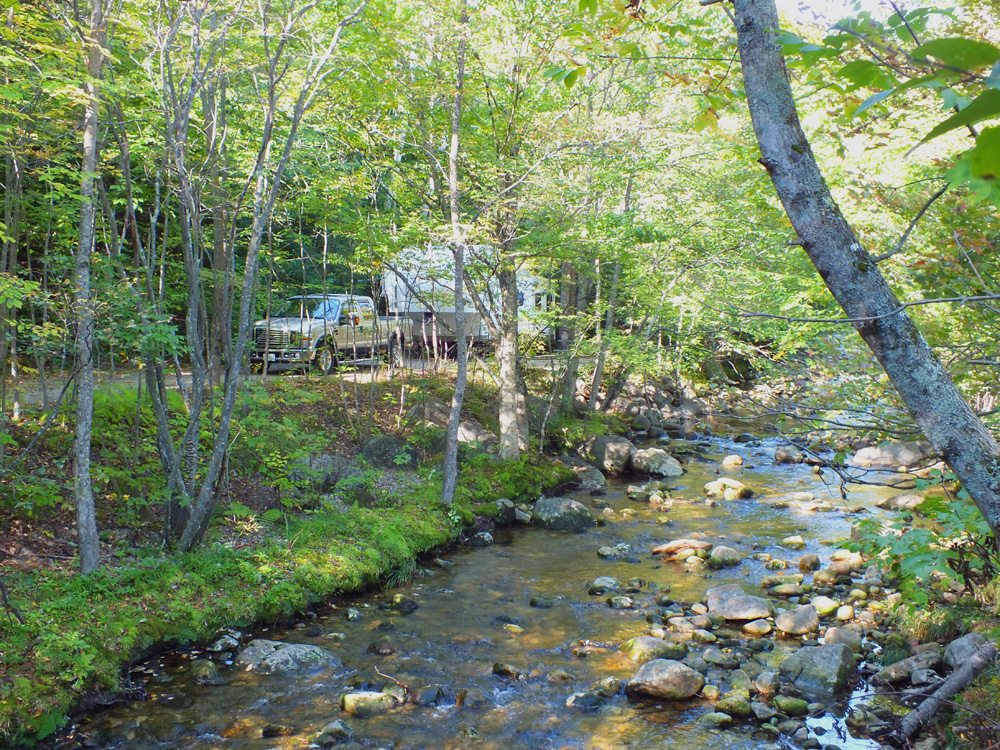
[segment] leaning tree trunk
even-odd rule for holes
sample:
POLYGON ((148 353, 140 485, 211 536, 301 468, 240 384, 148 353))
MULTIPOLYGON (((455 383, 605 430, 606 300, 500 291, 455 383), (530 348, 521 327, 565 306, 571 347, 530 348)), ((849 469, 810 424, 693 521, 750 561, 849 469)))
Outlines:
POLYGON ((96 213, 95 178, 98 145, 97 140, 99 101, 96 82, 100 75, 103 61, 104 0, 93 0, 87 42, 87 79, 84 85, 85 106, 83 118, 83 141, 79 240, 76 252, 74 302, 77 326, 77 400, 74 451, 73 493, 77 519, 77 536, 80 570, 84 575, 93 571, 99 566, 100 548, 91 478, 91 438, 93 415, 94 366, 94 309, 90 281, 90 261, 95 241, 95 217, 96 213))
POLYGON ((875 356, 931 445, 946 461, 983 514, 995 535, 1000 531, 1000 446, 962 397, 953 382, 895 296, 871 255, 863 248, 830 193, 803 132, 777 38, 779 31, 779 20, 774 0, 734 0, 736 27, 746 93, 753 125, 762 155, 760 162, 768 171, 778 195, 806 253, 832 293, 875 356))

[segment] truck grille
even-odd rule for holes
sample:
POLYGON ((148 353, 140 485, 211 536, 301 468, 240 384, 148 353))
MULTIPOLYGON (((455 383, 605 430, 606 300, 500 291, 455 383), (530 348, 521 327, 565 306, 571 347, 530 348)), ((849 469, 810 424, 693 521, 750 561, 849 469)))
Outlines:
POLYGON ((257 350, 262 352, 266 349, 273 351, 277 351, 287 349, 290 344, 290 334, 286 331, 275 331, 264 328, 256 328, 254 336, 257 350))

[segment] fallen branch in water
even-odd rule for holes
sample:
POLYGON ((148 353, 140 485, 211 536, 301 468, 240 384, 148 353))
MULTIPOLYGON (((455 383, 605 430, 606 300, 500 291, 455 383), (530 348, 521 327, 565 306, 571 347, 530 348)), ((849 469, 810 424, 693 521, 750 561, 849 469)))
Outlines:
POLYGON ((932 719, 934 715, 949 698, 964 689, 982 673, 998 657, 998 651, 993 644, 987 643, 940 685, 931 696, 927 698, 903 718, 896 736, 898 740, 905 742, 911 739, 932 719))
POLYGON ((392 681, 398 686, 404 690, 406 695, 407 700, 412 694, 412 690, 406 685, 395 678, 389 675, 384 673, 375 666, 374 670, 378 675, 384 678, 388 679, 392 681))

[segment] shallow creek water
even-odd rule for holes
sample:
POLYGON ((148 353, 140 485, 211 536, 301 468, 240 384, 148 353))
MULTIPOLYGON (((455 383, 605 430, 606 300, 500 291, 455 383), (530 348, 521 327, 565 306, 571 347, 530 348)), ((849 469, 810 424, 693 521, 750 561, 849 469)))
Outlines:
MULTIPOLYGON (((766 569, 750 556, 766 552, 793 565, 800 555, 814 551, 824 563, 838 547, 825 543, 848 536, 850 521, 835 485, 830 488, 806 466, 774 465, 772 441, 751 447, 713 438, 673 484, 672 497, 692 499, 661 514, 625 497, 626 482, 611 483, 605 496, 576 495, 588 507, 597 499, 608 505, 606 525, 579 535, 535 529, 497 530, 494 546, 475 550, 459 549, 446 556, 450 563, 391 591, 338 601, 317 611, 318 617, 286 631, 255 630, 253 636, 319 645, 340 655, 344 666, 298 677, 267 676, 224 666, 225 686, 197 686, 189 680, 189 665, 197 652, 176 652, 138 666, 131 676, 145 685, 151 699, 114 708, 89 718, 80 728, 102 748, 285 749, 309 747, 322 726, 341 718, 364 745, 376 748, 626 750, 726 748, 736 750, 782 747, 749 725, 721 732, 698 726, 699 716, 712 709, 707 701, 642 703, 620 695, 594 713, 566 707, 567 698, 605 676, 628 678, 639 668, 615 648, 626 639, 648 633, 647 611, 657 612, 648 584, 635 596, 636 610, 611 610, 604 596, 588 596, 588 584, 600 575, 655 583, 677 600, 698 601, 710 587, 738 581, 755 594, 766 569), (363 719, 343 715, 338 702, 348 682, 359 674, 378 680, 374 668, 413 688, 440 684, 449 698, 436 708, 405 704, 385 714, 363 719), (648 551, 659 542, 694 535, 737 548, 746 558, 740 566, 723 571, 687 570, 683 565, 651 558, 648 551), (704 505, 703 484, 717 477, 722 457, 732 453, 743 455, 747 465, 736 475, 763 498, 704 505), (771 502, 806 490, 838 510, 803 513, 771 502), (407 594, 419 603, 419 609, 404 617, 379 607, 395 593, 407 594), (599 559, 597 548, 624 542, 632 546, 633 561, 599 559), (482 708, 455 707, 454 696, 461 689, 477 690, 488 698, 482 708), (523 680, 504 679, 491 673, 496 662, 515 664, 524 674, 523 680), (384 637, 389 637, 397 653, 383 657, 366 652, 368 645, 384 637), (780 539, 801 533, 808 548, 792 552, 779 546, 780 539), (555 607, 531 608, 528 600, 537 595, 556 597, 555 607), (267 725, 287 726, 290 736, 261 737, 267 725), (584 658, 573 653, 573 642, 584 639, 591 643, 584 658), (572 681, 549 681, 556 669, 572 674, 572 681), (344 617, 349 607, 362 613, 356 622, 344 617)), ((835 714, 809 721, 827 731, 821 741, 849 750, 879 746, 875 743, 843 735, 835 714)), ((850 509, 869 505, 888 489, 868 487, 851 493, 850 509)), ((795 643, 779 641, 763 658, 774 667, 795 643)), ((707 680, 726 691, 725 672, 712 670, 707 680)))

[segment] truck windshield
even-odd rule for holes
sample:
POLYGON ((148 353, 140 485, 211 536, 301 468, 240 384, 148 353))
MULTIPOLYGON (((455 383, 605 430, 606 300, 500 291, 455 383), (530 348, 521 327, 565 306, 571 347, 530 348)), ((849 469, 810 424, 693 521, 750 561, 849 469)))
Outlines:
POLYGON ((339 316, 341 304, 340 300, 331 298, 294 297, 289 299, 277 309, 277 315, 281 317, 318 318, 332 320, 336 320, 339 316))

